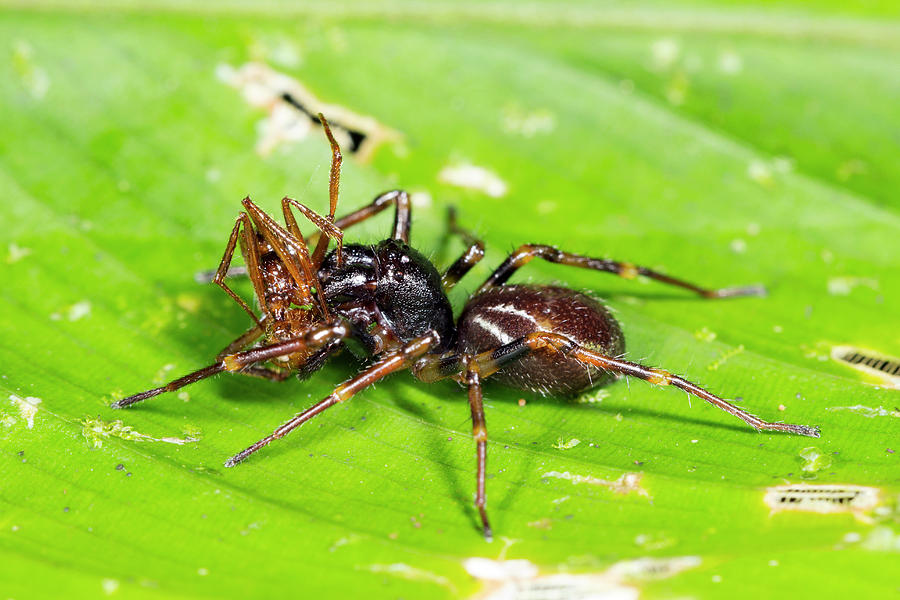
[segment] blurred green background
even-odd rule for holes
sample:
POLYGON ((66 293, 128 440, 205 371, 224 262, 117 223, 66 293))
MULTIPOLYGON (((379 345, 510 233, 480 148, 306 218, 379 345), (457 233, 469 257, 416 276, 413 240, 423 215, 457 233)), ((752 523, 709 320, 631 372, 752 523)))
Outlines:
MULTIPOLYGON (((0 555, 0 596, 12 598, 245 598, 363 593, 372 598, 468 597, 487 589, 470 558, 527 559, 541 575, 576 574, 557 583, 627 597, 886 597, 897 593, 899 380, 852 368, 833 357, 835 347, 848 346, 885 358, 900 356, 900 199, 900 26, 895 2, 679 2, 669 2, 42 2, 0 3, 0 555), (443 236, 446 206, 457 205, 461 221, 487 240, 488 256, 451 297, 457 308, 507 253, 526 241, 648 265, 711 287, 760 282, 769 287, 770 297, 708 303, 670 288, 533 262, 514 281, 560 282, 604 297, 623 325, 631 359, 671 369, 768 419, 821 425, 821 440, 763 434, 675 390, 625 380, 567 402, 487 386, 488 502, 497 540, 483 541, 472 506, 475 460, 465 392, 452 382, 427 386, 402 373, 329 412, 235 470, 222 469, 222 461, 316 400, 360 367, 349 355, 335 360, 309 381, 279 384, 223 375, 125 412, 109 410, 108 402, 204 365, 248 325, 246 315, 215 287, 197 285, 194 273, 216 266, 245 194, 273 213, 284 194, 326 211, 329 149, 317 129, 302 137, 295 123, 262 154, 273 118, 253 87, 228 85, 249 62, 295 79, 334 109, 370 116, 395 134, 366 161, 347 153, 339 213, 359 207, 383 190, 401 186, 415 194, 413 242, 439 265, 449 265, 463 246, 443 236), (874 505, 834 514, 770 510, 763 498, 769 485, 833 484, 875 487, 874 505), (475 166, 494 184, 460 188, 452 169, 475 166), (620 494, 607 483, 639 475, 639 489, 620 494)), ((387 235, 389 216, 348 231, 347 241, 374 241, 387 235)))

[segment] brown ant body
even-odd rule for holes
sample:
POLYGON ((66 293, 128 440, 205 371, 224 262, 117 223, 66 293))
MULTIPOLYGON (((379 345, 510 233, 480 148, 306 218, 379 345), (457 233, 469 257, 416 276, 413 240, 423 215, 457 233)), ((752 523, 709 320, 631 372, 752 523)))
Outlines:
POLYGON ((357 340, 373 358, 372 363, 316 404, 293 417, 269 435, 225 461, 229 468, 333 405, 343 402, 391 373, 407 369, 424 383, 451 378, 467 386, 477 452, 477 488, 476 501, 486 539, 492 537, 486 511, 485 472, 487 435, 482 402, 482 380, 490 377, 510 387, 553 395, 571 395, 608 382, 617 375, 630 375, 657 385, 673 385, 741 419, 758 430, 773 430, 818 437, 818 428, 764 421, 690 382, 663 370, 623 360, 624 340, 618 323, 600 303, 577 291, 561 287, 505 284, 512 274, 534 258, 604 272, 631 279, 639 275, 689 290, 707 299, 761 294, 759 286, 710 290, 629 263, 584 257, 541 245, 524 245, 509 256, 469 299, 456 323, 446 294, 484 255, 484 243, 457 226, 451 210, 450 231, 465 240, 468 249, 442 275, 426 257, 409 246, 410 204, 407 193, 395 190, 378 196, 372 203, 335 221, 341 154, 325 120, 319 115, 333 150, 330 184, 330 214, 325 218, 290 198, 281 201, 286 227, 282 227, 246 197, 214 279, 254 320, 255 325, 225 348, 211 365, 161 386, 113 403, 118 409, 224 371, 280 380, 295 372, 302 378, 313 373, 350 338, 357 340), (391 237, 375 245, 343 245, 343 230, 391 207, 396 211, 391 237), (261 318, 224 283, 238 243, 262 314, 261 318), (320 233, 304 239, 291 209, 295 208, 319 228, 320 233), (328 253, 329 239, 337 241, 337 248, 328 253))

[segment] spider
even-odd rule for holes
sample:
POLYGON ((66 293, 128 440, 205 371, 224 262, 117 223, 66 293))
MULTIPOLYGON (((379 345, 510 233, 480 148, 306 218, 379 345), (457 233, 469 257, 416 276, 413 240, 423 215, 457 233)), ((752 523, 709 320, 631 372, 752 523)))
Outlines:
POLYGON ((449 232, 462 238, 468 249, 441 274, 429 260, 409 245, 411 208, 408 193, 397 190, 380 194, 368 205, 335 220, 342 155, 325 118, 319 115, 332 150, 329 190, 330 210, 326 218, 287 196, 282 201, 284 228, 246 197, 213 280, 252 317, 254 325, 226 346, 210 365, 168 383, 114 402, 112 408, 122 408, 225 371, 280 381, 295 373, 302 379, 310 376, 350 340, 358 342, 373 359, 358 374, 337 386, 333 392, 225 462, 230 468, 334 405, 339 404, 392 373, 406 369, 424 383, 451 378, 467 387, 477 459, 476 506, 486 540, 492 536, 486 508, 485 477, 487 438, 481 382, 487 377, 514 388, 555 396, 574 395, 627 374, 660 386, 673 385, 739 418, 755 428, 819 437, 818 427, 764 421, 691 382, 665 370, 623 360, 625 344, 619 324, 602 304, 582 292, 559 286, 507 284, 514 272, 534 259, 613 274, 630 280, 640 276, 682 288, 709 299, 759 295, 765 291, 758 286, 710 290, 631 263, 572 254, 546 245, 523 244, 498 266, 466 303, 456 322, 447 294, 484 255, 484 242, 457 225, 455 211, 449 211, 449 232), (395 219, 390 237, 374 245, 343 244, 343 231, 393 206, 395 219), (250 278, 261 313, 260 317, 226 283, 227 275, 244 272, 250 278), (319 230, 307 239, 300 233, 293 208, 314 224, 319 230), (246 267, 229 269, 238 244, 246 267), (337 247, 328 252, 331 239, 337 247))

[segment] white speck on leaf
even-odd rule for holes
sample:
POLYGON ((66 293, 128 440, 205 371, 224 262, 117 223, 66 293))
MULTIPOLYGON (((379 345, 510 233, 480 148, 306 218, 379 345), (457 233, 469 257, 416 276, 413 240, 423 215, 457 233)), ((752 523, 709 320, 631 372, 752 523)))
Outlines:
POLYGON ((34 419, 39 409, 38 407, 42 402, 41 398, 31 397, 22 398, 16 395, 12 394, 8 396, 12 404, 18 408, 20 415, 26 422, 28 429, 33 429, 34 425, 34 419))
POLYGON ((556 449, 561 450, 565 450, 573 448, 580 444, 580 440, 574 438, 566 442, 562 437, 552 446, 556 449))
POLYGON ((164 442, 178 445, 182 445, 198 441, 199 437, 186 436, 185 438, 169 437, 158 438, 136 431, 131 426, 127 426, 120 420, 109 422, 94 418, 90 418, 82 420, 82 436, 95 448, 102 448, 104 440, 113 437, 117 437, 124 440, 137 441, 164 442))
POLYGON ((502 126, 504 131, 527 138, 540 134, 546 134, 552 132, 556 126, 556 116, 547 109, 526 110, 516 104, 509 104, 502 110, 502 126))
POLYGON ((661 38, 652 43, 651 48, 652 66, 657 70, 665 70, 673 66, 679 58, 681 51, 681 46, 677 40, 670 38, 661 38))
POLYGON ((828 294, 836 296, 845 296, 850 294, 854 288, 862 286, 877 291, 879 288, 878 281, 872 278, 848 276, 839 276, 830 278, 827 283, 828 294))
POLYGON ((455 587, 450 580, 443 576, 402 563, 393 563, 391 564, 373 564, 368 566, 367 570, 376 573, 385 573, 405 579, 416 581, 425 581, 434 583, 455 591, 455 587))
POLYGON ((625 473, 615 480, 609 480, 588 476, 573 474, 567 471, 563 472, 553 471, 543 473, 542 478, 553 478, 569 480, 574 484, 579 484, 586 483, 592 485, 605 487, 619 494, 626 494, 635 492, 647 498, 648 494, 640 484, 642 477, 642 473, 625 473))
POLYGON ((31 45, 23 40, 17 40, 13 46, 13 67, 21 82, 30 95, 37 100, 41 100, 46 96, 51 84, 49 76, 45 69, 36 64, 34 57, 34 51, 31 45))
POLYGON ((505 196, 508 190, 507 184, 495 173, 485 168, 471 164, 446 165, 438 174, 438 181, 454 186, 481 191, 493 198, 499 198, 505 196))
POLYGON ((77 321, 90 315, 91 311, 91 304, 88 300, 83 300, 72 305, 67 312, 67 319, 70 321, 77 321))
POLYGON ((688 569, 695 568, 701 564, 701 558, 694 556, 686 556, 663 559, 642 558, 617 562, 602 572, 577 574, 559 573, 541 574, 537 565, 527 560, 495 560, 479 557, 469 558, 463 561, 463 567, 469 574, 485 583, 485 591, 478 597, 484 600, 521 600, 526 599, 543 600, 576 598, 586 600, 636 600, 639 596, 639 589, 627 583, 633 580, 660 579, 670 577, 688 569))
POLYGON ((765 187, 769 187, 774 184, 774 179, 772 169, 764 162, 760 160, 752 160, 748 165, 747 170, 747 174, 750 179, 765 187))
POLYGON ((119 588, 120 584, 118 580, 113 579, 109 578, 105 578, 101 581, 101 585, 103 592, 107 595, 111 595, 116 592, 119 588))
POLYGON ((900 417, 900 411, 894 410, 888 410, 879 405, 877 408, 861 405, 852 405, 854 406, 836 407, 828 407, 824 410, 831 411, 839 411, 846 410, 863 416, 869 418, 888 416, 896 417, 900 417))
POLYGON ((734 75, 740 73, 743 68, 743 61, 740 55, 731 50, 727 50, 720 53, 718 57, 717 64, 719 71, 727 75, 734 75))
POLYGON ((8 247, 8 255, 6 259, 7 264, 12 264, 17 262, 30 255, 33 251, 29 248, 21 247, 14 243, 10 243, 8 247))

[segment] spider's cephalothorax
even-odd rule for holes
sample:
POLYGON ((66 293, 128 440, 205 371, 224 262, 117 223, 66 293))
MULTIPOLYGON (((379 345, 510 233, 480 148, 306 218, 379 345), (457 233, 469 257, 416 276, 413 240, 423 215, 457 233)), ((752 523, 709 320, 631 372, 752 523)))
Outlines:
POLYGON ((282 226, 246 198, 213 279, 254 319, 254 326, 223 349, 213 364, 159 387, 119 400, 112 407, 121 408, 224 371, 280 380, 293 373, 306 378, 352 339, 373 359, 357 375, 337 386, 329 396, 298 414, 264 438, 225 461, 229 468, 318 414, 394 372, 407 369, 425 383, 451 377, 467 387, 477 451, 477 506, 486 538, 492 536, 486 512, 485 477, 487 435, 482 400, 482 380, 489 377, 508 386, 551 395, 571 395, 605 383, 619 375, 630 375, 657 385, 673 385, 741 419, 755 428, 818 437, 818 428, 762 420, 694 384, 667 371, 623 360, 624 340, 618 323, 601 303, 582 293, 563 287, 506 284, 514 272, 534 258, 609 273, 629 279, 641 276, 686 289, 708 299, 762 294, 760 286, 709 290, 630 263, 571 254, 546 245, 524 245, 510 255, 469 299, 455 323, 447 293, 484 255, 484 243, 456 225, 454 212, 450 211, 449 231, 465 240, 468 249, 443 273, 409 245, 410 205, 408 194, 396 190, 378 196, 372 203, 335 221, 341 154, 323 116, 321 119, 333 149, 329 214, 326 218, 288 197, 281 202, 286 226, 282 226), (343 243, 343 231, 391 206, 396 210, 391 237, 372 246, 343 243), (226 285, 226 276, 240 272, 250 276, 260 315, 226 285), (299 210, 320 231, 306 239, 300 231, 291 209, 299 210), (228 268, 238 243, 245 263, 244 269, 228 268), (336 241, 336 249, 328 252, 329 240, 336 241))

